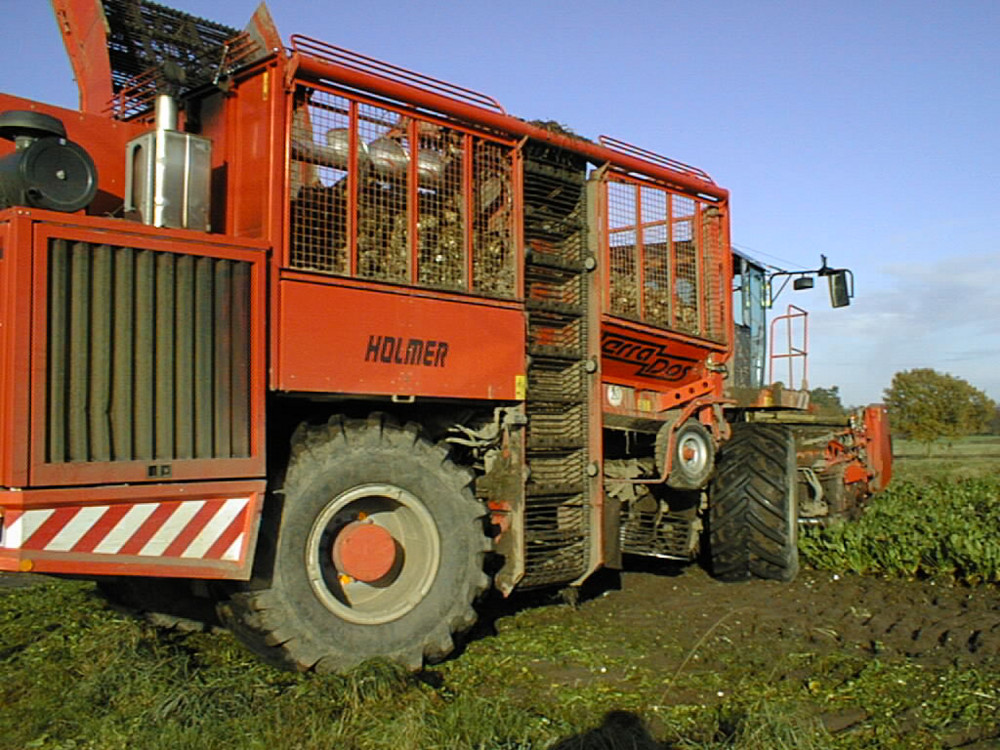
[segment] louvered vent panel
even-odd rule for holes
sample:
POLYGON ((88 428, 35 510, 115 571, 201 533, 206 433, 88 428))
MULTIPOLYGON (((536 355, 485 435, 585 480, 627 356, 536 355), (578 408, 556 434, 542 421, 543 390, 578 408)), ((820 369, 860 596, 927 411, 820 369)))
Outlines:
POLYGON ((49 464, 250 457, 250 294, 251 264, 239 261, 54 239, 49 248, 48 366, 46 460, 49 464))

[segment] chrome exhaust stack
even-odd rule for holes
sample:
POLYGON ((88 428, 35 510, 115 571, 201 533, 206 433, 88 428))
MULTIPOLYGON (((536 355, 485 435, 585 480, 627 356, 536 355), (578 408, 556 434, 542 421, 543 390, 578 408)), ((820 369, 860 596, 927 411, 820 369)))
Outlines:
POLYGON ((178 130, 179 114, 178 102, 174 97, 161 93, 156 98, 155 129, 130 141, 126 149, 125 212, 145 224, 160 227, 210 231, 211 140, 178 130))

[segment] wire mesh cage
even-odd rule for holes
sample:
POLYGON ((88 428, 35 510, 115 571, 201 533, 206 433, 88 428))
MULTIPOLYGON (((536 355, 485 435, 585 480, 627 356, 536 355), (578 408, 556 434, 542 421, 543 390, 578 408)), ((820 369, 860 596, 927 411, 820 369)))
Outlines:
POLYGON ((725 336, 725 265, 723 227, 721 210, 693 197, 672 192, 666 188, 638 183, 619 175, 611 175, 605 183, 604 197, 607 220, 605 243, 608 272, 608 305, 613 314, 691 335, 721 341, 725 336))
POLYGON ((290 265, 301 270, 507 298, 515 296, 517 272, 514 228, 513 147, 445 123, 322 88, 300 87, 291 116, 290 265))

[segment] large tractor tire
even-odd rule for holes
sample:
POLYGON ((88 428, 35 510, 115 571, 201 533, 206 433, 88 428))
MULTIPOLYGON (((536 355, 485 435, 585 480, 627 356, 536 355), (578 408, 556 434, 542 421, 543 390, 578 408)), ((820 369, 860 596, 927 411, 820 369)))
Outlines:
POLYGON ((472 473, 449 461, 447 450, 423 438, 417 425, 400 426, 378 413, 365 420, 334 419, 322 427, 300 428, 295 437, 278 509, 263 520, 255 579, 220 605, 220 615, 240 640, 267 661, 280 667, 326 672, 346 670, 370 657, 384 657, 418 670, 424 661, 444 658, 454 647, 452 635, 470 628, 477 618, 472 603, 489 586, 483 563, 489 545, 483 521, 485 510, 471 492, 472 473))
POLYGON ((748 423, 733 424, 733 435, 720 451, 716 474, 710 487, 709 534, 709 555, 712 574, 723 581, 739 581, 753 578, 791 581, 797 574, 799 566, 797 544, 798 536, 797 475, 795 442, 791 431, 785 426, 748 423))

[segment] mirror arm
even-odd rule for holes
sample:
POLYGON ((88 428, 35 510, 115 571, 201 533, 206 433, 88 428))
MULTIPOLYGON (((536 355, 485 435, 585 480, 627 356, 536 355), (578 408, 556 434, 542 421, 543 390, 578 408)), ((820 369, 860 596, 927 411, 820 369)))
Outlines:
POLYGON ((819 269, 802 271, 787 271, 781 270, 773 272, 767 276, 767 308, 771 309, 777 299, 793 277, 805 277, 809 276, 828 277, 843 272, 848 280, 848 298, 854 298, 854 281, 853 272, 849 269, 839 269, 828 266, 826 256, 821 254, 821 265, 819 269), (784 280, 775 292, 773 281, 781 276, 784 280))

